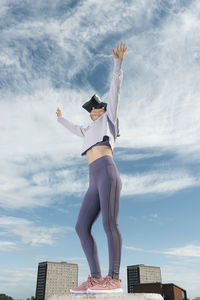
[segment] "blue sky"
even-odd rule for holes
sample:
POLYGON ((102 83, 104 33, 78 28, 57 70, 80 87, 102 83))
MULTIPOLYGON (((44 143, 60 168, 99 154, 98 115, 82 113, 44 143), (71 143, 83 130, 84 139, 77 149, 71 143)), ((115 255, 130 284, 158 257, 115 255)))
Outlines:
MULTIPOLYGON (((121 196, 119 222, 123 240, 120 275, 123 289, 127 291, 126 265, 141 264, 160 266, 163 282, 176 284, 187 290, 190 300, 200 295, 200 240, 199 236, 200 160, 200 101, 200 47, 199 36, 200 28, 200 1, 159 1, 141 0, 129 1, 101 1, 93 0, 77 1, 1 0, 0 15, 1 44, 0 51, 0 127, 1 131, 0 180, 0 292, 16 298, 25 298, 35 294, 35 289, 38 263, 42 261, 65 261, 79 264, 79 283, 87 279, 90 271, 78 237, 74 229, 82 200, 87 189, 89 176, 87 158, 81 156, 82 139, 72 134, 57 122, 56 111, 59 105, 64 116, 75 123, 86 126, 91 122, 88 113, 81 107, 96 91, 106 103, 113 67, 112 46, 116 49, 117 43, 125 42, 128 47, 123 64, 124 79, 122 83, 118 115, 120 123, 120 136, 115 143, 114 160, 119 170, 123 185, 121 196)), ((100 215, 93 227, 93 233, 96 237, 103 277, 108 273, 108 254, 107 241, 100 215)))

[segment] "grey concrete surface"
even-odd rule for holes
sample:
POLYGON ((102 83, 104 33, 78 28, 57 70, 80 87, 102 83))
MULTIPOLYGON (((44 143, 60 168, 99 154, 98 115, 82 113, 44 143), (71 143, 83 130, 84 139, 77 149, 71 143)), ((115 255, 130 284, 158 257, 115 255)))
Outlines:
POLYGON ((157 294, 147 294, 136 293, 138 294, 132 293, 115 293, 117 294, 111 293, 113 294, 86 294, 82 295, 78 294, 72 294, 63 296, 59 296, 55 295, 50 297, 48 300, 93 300, 163 300, 163 298, 161 295, 157 294))

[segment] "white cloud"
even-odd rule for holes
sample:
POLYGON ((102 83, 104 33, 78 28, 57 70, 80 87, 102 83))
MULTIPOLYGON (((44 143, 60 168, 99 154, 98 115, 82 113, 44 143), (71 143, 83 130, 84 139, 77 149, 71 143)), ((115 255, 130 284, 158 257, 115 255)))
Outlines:
POLYGON ((58 257, 55 253, 55 256, 40 256, 42 255, 35 257, 34 261, 35 259, 38 262, 46 261, 61 262, 71 262, 71 261, 76 264, 77 263, 79 267, 85 266, 87 265, 87 261, 86 257, 58 257))
POLYGON ((36 276, 35 269, 33 268, 20 268, 18 269, 12 268, 3 269, 3 268, 1 269, 0 280, 3 286, 5 283, 5 286, 16 286, 22 282, 22 279, 24 279, 24 282, 28 281, 31 279, 35 279, 35 274, 36 276), (7 281, 9 277, 9 282, 7 282, 7 281))
POLYGON ((151 222, 156 219, 158 218, 158 214, 154 213, 155 214, 145 215, 141 217, 146 220, 151 222))
MULTIPOLYGON (((160 2, 143 2, 137 1, 133 4, 112 1, 101 5, 95 1, 87 1, 76 7, 73 14, 60 23, 52 18, 48 21, 48 26, 43 20, 18 24, 14 32, 16 37, 16 30, 19 36, 39 36, 44 33, 50 35, 67 55, 70 65, 69 80, 84 68, 90 68, 90 63, 93 58, 87 46, 83 47, 77 47, 80 43, 80 36, 86 45, 92 44, 95 49, 107 34, 114 31, 122 32, 131 28, 136 24, 138 29, 142 25, 148 24, 149 29, 141 35, 132 34, 126 37, 129 50, 126 57, 124 66, 126 74, 126 88, 121 87, 125 105, 120 107, 120 111, 122 130, 121 144, 131 147, 140 147, 155 146, 173 149, 182 153, 193 150, 198 141, 199 118, 198 86, 197 77, 199 70, 195 67, 193 59, 188 61, 189 55, 193 54, 194 44, 196 53, 198 48, 196 44, 198 40, 197 32, 199 25, 195 7, 199 5, 195 1, 191 7, 167 18, 153 31, 151 22, 154 17, 159 17, 160 2), (134 109, 130 109, 130 107, 134 101, 134 109), (140 77, 135 77, 134 72, 138 73, 140 77), (133 139, 126 140, 130 135, 133 139), (120 21, 118 16, 122 12, 120 21), (190 47, 188 52, 188 38, 190 47), (37 27, 41 30, 32 30, 37 27), (86 24, 84 20, 89 20, 86 24), (146 78, 145 88, 143 88, 146 78), (97 10, 100 5, 101 9, 97 10)), ((171 0, 169 7, 162 5, 168 12, 172 13, 174 9, 182 8, 171 0)), ((88 92, 88 87, 86 82, 85 89, 79 91, 77 99, 84 99, 84 93, 88 92)), ((42 85, 44 95, 48 95, 52 93, 50 85, 45 89, 42 85)), ((45 111, 42 103, 40 103, 41 111, 45 111)), ((39 134, 46 136, 43 131, 39 134)), ((74 142, 73 149, 77 148, 74 142)), ((65 93, 70 95, 71 91, 65 93)), ((79 119, 83 121, 80 114, 79 119)))
POLYGON ((9 252, 11 251, 15 251, 19 249, 19 248, 16 244, 15 242, 5 241, 0 241, 0 251, 9 252))
MULTIPOLYGON (((83 166, 81 171, 77 169, 74 154, 72 154, 73 138, 70 142, 67 133, 61 128, 59 128, 60 124, 54 119, 58 131, 60 130, 60 137, 54 135, 55 142, 51 141, 52 145, 50 152, 55 150, 54 154, 49 152, 43 148, 42 144, 37 142, 37 135, 38 127, 32 130, 27 128, 27 138, 23 138, 23 145, 19 142, 21 130, 19 128, 19 136, 10 136, 5 143, 5 152, 2 152, 2 159, 0 162, 0 166, 3 171, 0 176, 0 206, 7 209, 14 209, 24 207, 45 206, 49 205, 54 201, 56 196, 64 193, 69 195, 73 193, 79 195, 85 191, 86 181, 86 175, 80 177, 81 173, 85 174, 85 167, 83 166), (10 145, 7 149, 9 153, 6 153, 6 145, 10 145), (32 135, 28 137, 31 131, 32 135), (12 154, 13 148, 15 153, 12 154), (63 142, 59 141, 63 138, 63 142), (34 134, 36 139, 34 140, 34 134)), ((77 164, 81 163, 78 158, 76 158, 77 164)), ((50 134, 50 128, 49 133, 43 135, 46 136, 50 134)), ((77 143, 76 138, 73 143, 77 143)))
POLYGON ((129 196, 138 194, 159 193, 173 193, 179 190, 189 187, 195 186, 199 186, 200 183, 198 178, 196 178, 189 174, 184 170, 173 170, 172 172, 170 171, 151 172, 143 174, 134 175, 128 174, 130 175, 122 174, 121 172, 120 176, 122 180, 123 185, 121 195, 124 196, 129 196))
MULTIPOLYGON (((87 166, 82 164, 77 158, 66 157, 64 153, 62 157, 59 153, 57 157, 46 156, 34 158, 30 155, 20 159, 20 155, 14 158, 9 158, 0 162, 1 168, 4 172, 0 176, 0 183, 1 189, 0 196, 0 206, 6 209, 18 209, 24 207, 49 206, 56 201, 55 198, 62 194, 69 196, 72 194, 82 197, 89 185, 88 180, 89 176, 87 166)), ((153 171, 145 173, 132 174, 120 173, 123 185, 121 196, 129 196, 138 194, 159 193, 173 193, 182 189, 190 187, 199 186, 199 177, 188 173, 183 169, 180 170, 174 169, 173 172, 161 169, 160 171, 153 171)), ((80 203, 72 204, 69 203, 69 207, 76 206, 80 206, 80 203)))
MULTIPOLYGON (((157 213, 152 213, 154 214, 144 215, 141 217, 140 218, 141 218, 151 222, 157 220, 158 220, 159 216, 157 213)), ((139 217, 132 216, 128 216, 128 218, 134 221, 137 221, 139 218, 139 217)))
MULTIPOLYGON (((199 122, 200 108, 199 98, 200 92, 199 78, 200 73, 199 64, 200 53, 199 34, 200 25, 199 12, 200 6, 199 1, 188 1, 187 7, 182 7, 182 1, 165 1, 106 1, 100 2, 96 0, 81 1, 74 9, 68 9, 64 15, 55 18, 55 11, 60 1, 51 1, 43 3, 39 0, 33 1, 20 1, 20 5, 30 9, 32 19, 22 18, 14 20, 16 14, 9 15, 12 11, 12 5, 19 2, 2 0, 0 10, 1 20, 4 16, 9 22, 8 26, 1 31, 1 44, 0 63, 3 68, 2 89, 0 107, 1 114, 0 125, 1 134, 0 189, 0 206, 6 209, 17 209, 25 207, 50 206, 56 199, 59 194, 74 194, 79 196, 86 190, 87 178, 87 159, 80 156, 82 140, 72 134, 56 122, 56 110, 59 105, 64 116, 78 124, 86 125, 90 122, 87 113, 83 113, 81 105, 93 92, 94 88, 87 80, 87 76, 93 68, 101 64, 112 71, 112 60, 111 47, 122 41, 127 42, 128 48, 123 65, 124 79, 122 85, 119 112, 121 137, 117 140, 116 146, 142 150, 151 148, 151 154, 126 154, 115 157, 119 160, 137 160, 160 156, 165 152, 176 153, 181 162, 200 162, 199 122), (65 84, 65 88, 55 88, 52 83, 55 78, 65 84), (75 78, 82 74, 82 87, 74 86, 75 78), (40 49, 44 50, 41 63, 37 61, 37 54, 40 49), (45 61, 44 57, 47 53, 51 57, 45 61), (31 55, 32 51, 35 55, 34 60, 31 55), (49 10, 53 14, 48 16, 49 10), (160 7, 163 13, 161 18, 160 7)), ((174 167, 172 172, 165 170, 166 165, 161 166, 160 171, 154 171, 153 163, 149 172, 140 174, 120 174, 123 182, 122 196, 152 193, 171 193, 189 187, 199 186, 199 174, 174 167)), ((40 237, 43 244, 49 245, 53 243, 57 234, 61 234, 67 228, 38 226, 29 220, 2 216, 0 228, 9 236, 17 236, 22 243, 38 245, 40 237)), ((13 293, 15 298, 27 297, 31 296, 29 291, 35 292, 36 270, 30 269, 14 269, 6 271, 1 268, 1 286, 8 294, 13 293)), ((198 295, 199 272, 191 271, 189 266, 184 269, 166 269, 166 280, 170 280, 178 272, 182 279, 176 283, 182 286, 190 286, 194 296, 198 295)), ((199 258, 199 247, 194 245, 168 249, 161 253, 173 258, 199 258)), ((13 251, 18 244, 5 240, 1 242, 0 249, 6 249, 13 251)), ((155 250, 148 250, 135 248, 134 250, 160 254, 155 250)), ((123 285, 126 281, 126 268, 122 267, 123 285)), ((84 278, 82 273, 88 266, 83 264, 80 278, 86 280, 88 272, 84 278)), ((106 71, 104 85, 109 88, 106 71)), ((107 100, 107 93, 102 96, 107 100)))
POLYGON ((148 250, 141 248, 134 247, 130 246, 125 246, 124 244, 123 248, 134 251, 138 251, 150 253, 154 253, 168 255, 176 256, 181 257, 187 257, 196 258, 200 257, 200 246, 192 245, 187 245, 182 247, 176 248, 170 248, 166 250, 159 250, 151 249, 153 250, 148 250))
MULTIPOLYGON (((200 111, 199 98, 199 71, 197 55, 199 50, 198 34, 200 25, 199 19, 197 14, 198 2, 193 0, 193 5, 175 15, 173 11, 182 8, 171 0, 169 8, 162 3, 163 9, 168 9, 169 16, 160 21, 159 26, 155 28, 152 24, 154 18, 159 18, 159 10, 161 3, 149 1, 129 3, 110 1, 103 4, 93 0, 79 4, 66 18, 56 19, 51 16, 47 24, 40 15, 33 21, 27 19, 3 30, 2 35, 7 36, 16 41, 22 37, 26 39, 23 55, 25 66, 23 70, 19 63, 19 53, 6 46, 6 38, 4 41, 6 49, 0 56, 5 64, 10 65, 15 64, 15 73, 32 78, 27 82, 32 85, 31 92, 22 95, 2 94, 2 99, 0 103, 0 110, 5 112, 1 115, 0 126, 2 130, 1 143, 1 158, 0 167, 5 171, 0 180, 2 184, 1 195, 1 207, 10 208, 33 207, 43 205, 50 205, 56 192, 77 193, 81 194, 84 190, 86 181, 68 171, 63 172, 63 180, 52 185, 49 171, 58 166, 73 166, 75 172, 80 171, 80 165, 75 165, 75 158, 83 160, 87 167, 87 159, 80 156, 82 143, 82 139, 73 135, 60 125, 56 119, 56 108, 60 106, 64 116, 78 124, 87 125, 91 121, 80 105, 94 91, 89 82, 84 81, 84 87, 72 88, 71 81, 84 70, 87 74, 91 68, 100 63, 109 63, 112 69, 112 57, 110 43, 103 43, 109 33, 125 34, 123 39, 129 47, 124 60, 124 80, 122 84, 120 106, 119 110, 121 137, 117 141, 116 146, 134 148, 156 147, 155 151, 150 154, 138 154, 120 155, 119 160, 135 160, 159 156, 164 151, 176 152, 184 159, 199 161, 199 131, 200 127, 199 116, 200 111), (27 57, 26 46, 30 43, 29 38, 38 40, 47 35, 60 51, 51 54, 55 56, 55 61, 59 61, 60 55, 69 66, 66 70, 62 70, 62 64, 57 63, 54 67, 59 74, 66 74, 66 89, 55 89, 52 85, 50 71, 46 69, 46 75, 38 75, 39 69, 33 72, 32 61, 27 57), (95 59, 90 47, 98 50, 95 59), (143 34, 138 33, 143 27, 143 34), (40 163, 42 171, 37 167, 40 163), (32 176, 26 178, 25 173, 32 176)), ((194 186, 198 184, 196 179, 185 172, 183 176, 175 169, 174 176, 170 174, 158 179, 156 174, 137 176, 122 175, 126 189, 121 190, 123 195, 171 192, 190 186, 194 186), (155 185, 151 186, 152 181, 155 185)), ((23 90, 22 82, 20 80, 20 89, 23 90)), ((38 10, 42 4, 37 2, 38 10)))
POLYGON ((61 257, 57 259, 61 260, 59 261, 86 261, 86 257, 61 257))
POLYGON ((173 255, 177 256, 186 257, 184 256, 189 257, 200 257, 200 246, 192 245, 186 245, 186 246, 178 248, 171 248, 166 251, 165 250, 165 254, 173 255))
MULTIPOLYGON (((127 61, 124 86, 122 86, 121 103, 119 113, 121 117, 121 135, 119 145, 128 145, 133 148, 150 147, 156 147, 167 150, 173 150, 183 157, 192 154, 199 153, 199 130, 200 124, 199 120, 200 106, 198 101, 200 92, 198 83, 199 73, 199 60, 195 59, 196 55, 195 53, 200 51, 198 35, 200 24, 198 16, 198 2, 193 1, 193 5, 180 13, 167 18, 162 22, 162 26, 158 27, 154 30, 150 28, 148 33, 131 37, 127 42, 134 53, 127 53, 127 61), (192 17, 192 22, 185 24, 184 20, 191 19, 188 17, 192 17)), ((198 154, 194 157, 199 160, 198 154)), ((187 160, 192 159, 190 155, 187 160)))
MULTIPOLYGON (((143 154, 137 153, 127 153, 123 149, 119 151, 116 150, 115 157, 118 161, 128 161, 126 160, 133 161, 137 161, 139 160, 152 158, 161 157, 163 154, 161 152, 147 153, 143 154)), ((120 143, 119 145, 121 146, 120 143)))
POLYGON ((6 231, 7 236, 17 236, 21 241, 24 244, 38 245, 43 244, 52 245, 55 241, 58 236, 59 235, 67 231, 74 231, 74 228, 66 226, 60 227, 57 226, 53 227, 37 226, 31 221, 26 219, 13 217, 4 216, 0 216, 0 227, 5 233, 6 231))

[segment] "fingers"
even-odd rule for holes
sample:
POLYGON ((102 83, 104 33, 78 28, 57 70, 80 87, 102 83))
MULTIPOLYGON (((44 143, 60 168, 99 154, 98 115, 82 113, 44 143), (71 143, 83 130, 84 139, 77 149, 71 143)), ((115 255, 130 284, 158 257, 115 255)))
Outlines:
POLYGON ((112 53, 114 57, 114 58, 118 58, 123 59, 125 53, 127 49, 127 47, 124 42, 124 44, 122 44, 122 41, 119 47, 119 44, 117 44, 117 48, 116 53, 112 47, 112 53))
POLYGON ((112 53, 114 57, 117 57, 117 52, 116 54, 113 48, 112 49, 112 53))
POLYGON ((119 44, 117 44, 117 55, 120 56, 126 52, 127 49, 127 45, 126 47, 125 42, 123 45, 122 41, 119 48, 119 44))
POLYGON ((122 41, 121 44, 120 49, 124 54, 126 52, 127 48, 126 46, 125 48, 125 42, 122 48, 122 41))
POLYGON ((119 44, 117 44, 117 54, 119 54, 119 44))

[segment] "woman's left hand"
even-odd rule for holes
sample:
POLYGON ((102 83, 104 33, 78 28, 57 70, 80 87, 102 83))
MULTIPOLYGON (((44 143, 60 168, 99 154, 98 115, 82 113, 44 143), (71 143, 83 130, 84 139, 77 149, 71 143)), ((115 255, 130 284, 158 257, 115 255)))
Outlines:
POLYGON ((125 42, 123 46, 122 45, 122 41, 119 49, 119 44, 117 44, 117 49, 116 53, 112 47, 112 53, 115 59, 116 58, 123 59, 125 53, 127 49, 127 45, 125 49, 125 42))

